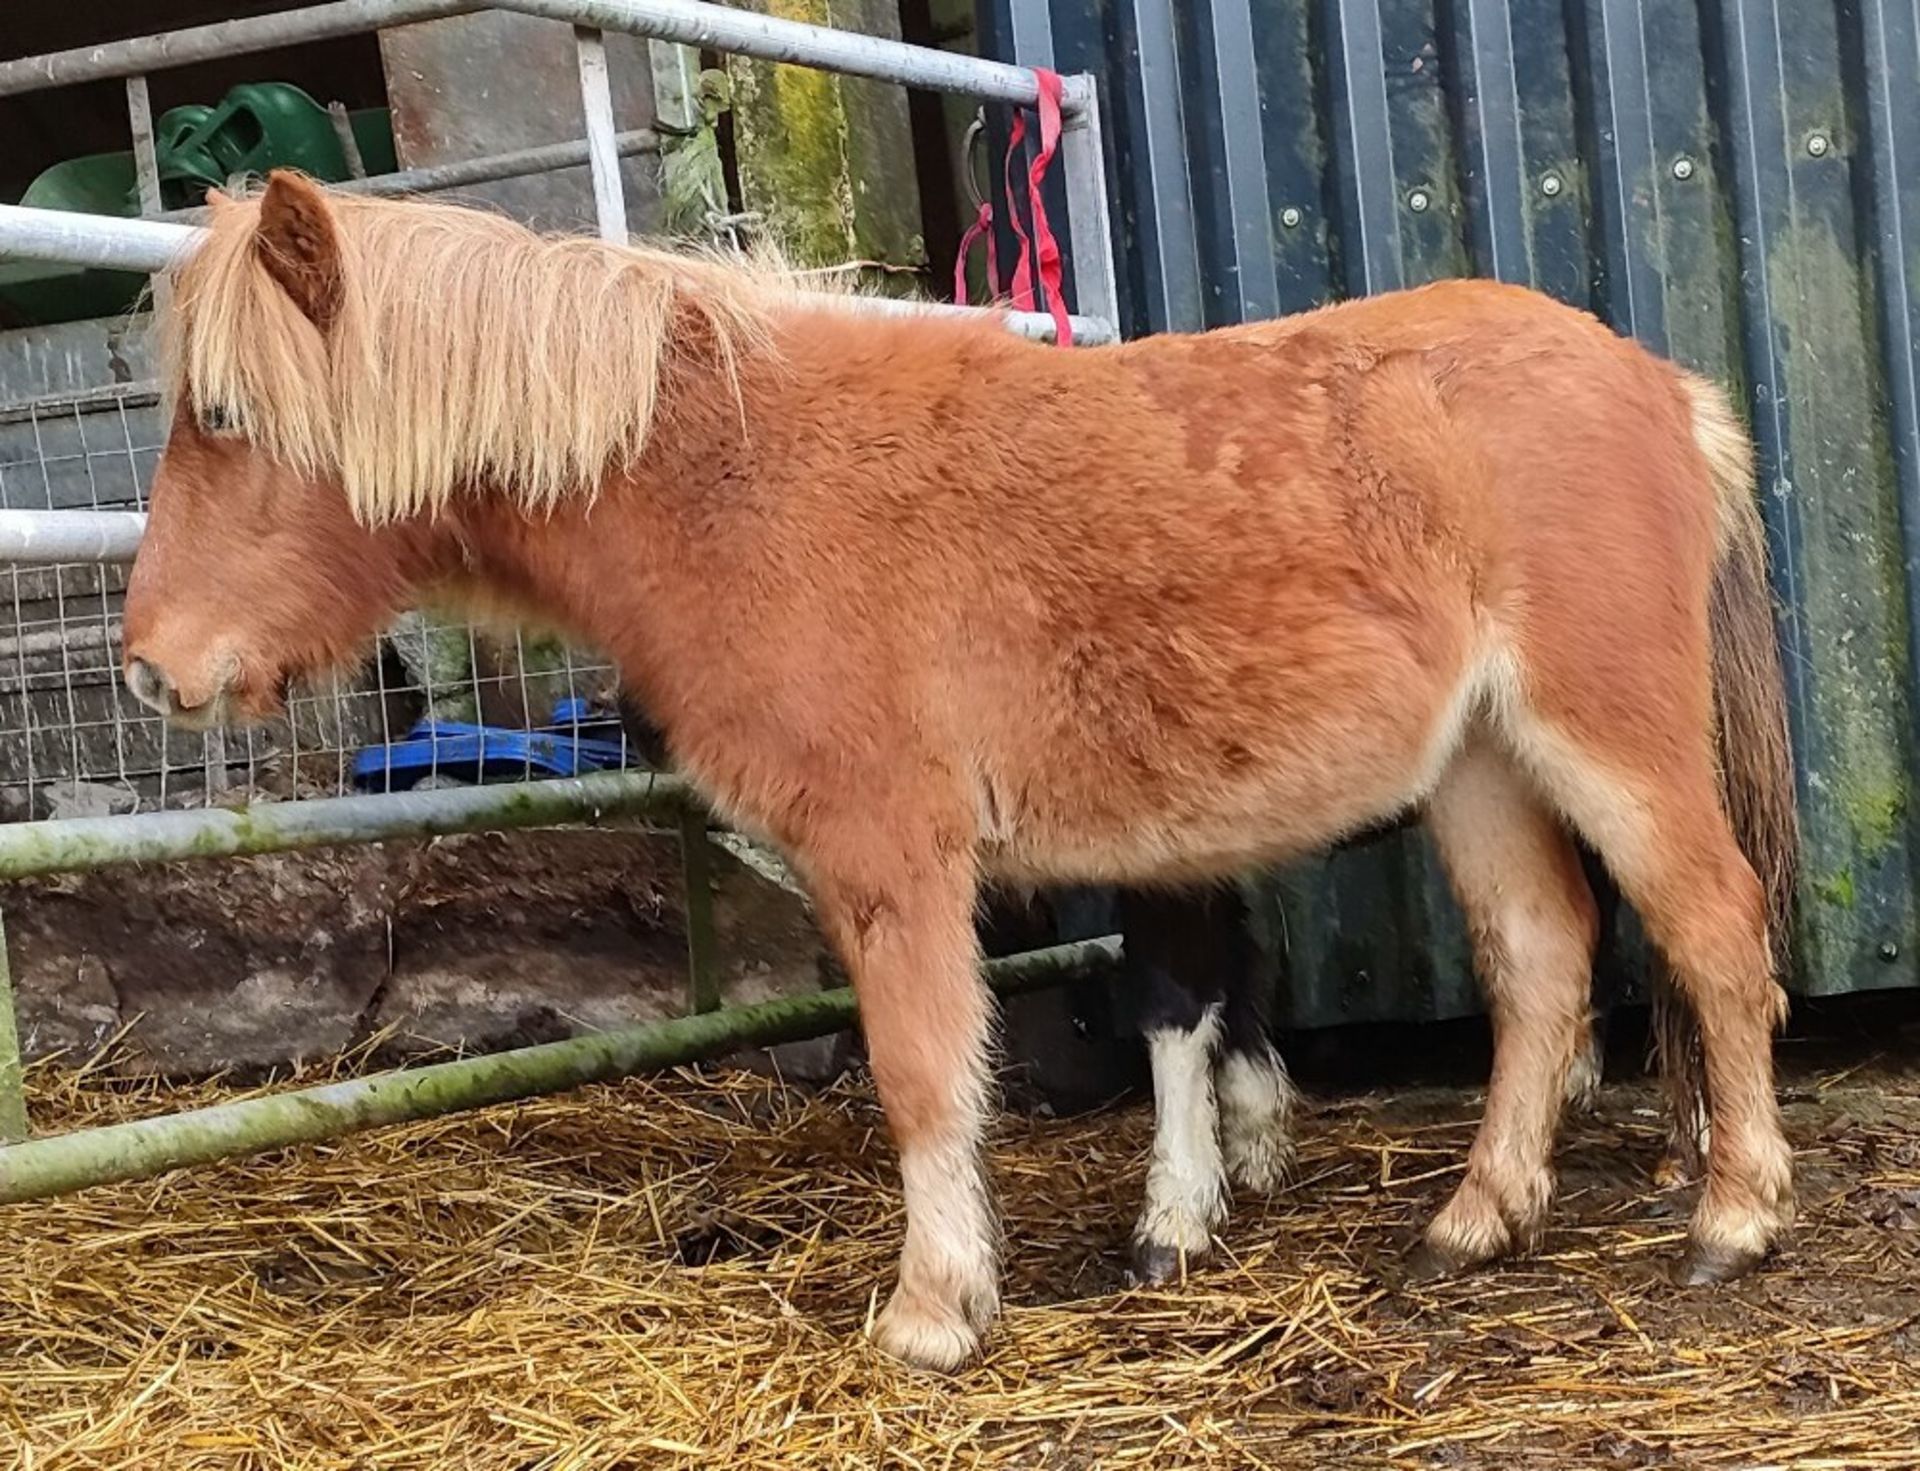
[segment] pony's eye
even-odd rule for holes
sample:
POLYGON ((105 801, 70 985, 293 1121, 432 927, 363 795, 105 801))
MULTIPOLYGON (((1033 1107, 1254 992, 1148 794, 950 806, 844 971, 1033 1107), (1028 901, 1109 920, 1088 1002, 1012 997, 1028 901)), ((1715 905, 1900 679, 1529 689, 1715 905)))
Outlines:
POLYGON ((203 432, 214 435, 226 435, 238 432, 238 426, 233 416, 222 406, 215 404, 203 404, 198 407, 198 423, 203 432))

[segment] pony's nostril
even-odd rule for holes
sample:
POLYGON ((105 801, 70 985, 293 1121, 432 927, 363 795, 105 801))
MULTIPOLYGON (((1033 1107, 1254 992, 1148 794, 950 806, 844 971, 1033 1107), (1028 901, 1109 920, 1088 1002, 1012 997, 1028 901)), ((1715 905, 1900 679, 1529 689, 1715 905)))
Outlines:
POLYGON ((125 670, 125 681, 129 691, 141 704, 163 715, 171 715, 177 712, 178 704, 172 684, 158 668, 143 659, 133 658, 128 661, 125 670))

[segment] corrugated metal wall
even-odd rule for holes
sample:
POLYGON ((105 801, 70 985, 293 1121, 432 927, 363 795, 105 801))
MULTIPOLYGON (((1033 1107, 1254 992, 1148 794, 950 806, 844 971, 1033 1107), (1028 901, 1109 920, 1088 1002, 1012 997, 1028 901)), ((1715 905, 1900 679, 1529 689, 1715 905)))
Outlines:
MULTIPOLYGON (((980 36, 988 55, 1101 75, 1112 132, 1115 197, 1131 332, 1187 329, 1302 309, 1337 297, 1474 272, 1537 285, 1738 389, 1759 442, 1798 752, 1806 841, 1798 988, 1816 994, 1920 983, 1913 812, 1916 574, 1920 569, 1920 414, 1916 413, 1916 333, 1920 333, 1920 0, 1007 0, 982 0, 980 36)), ((1421 838, 1393 838, 1275 878, 1259 905, 1269 954, 1291 972, 1281 1011, 1294 1024, 1454 1015, 1477 1008, 1458 922, 1421 838)))

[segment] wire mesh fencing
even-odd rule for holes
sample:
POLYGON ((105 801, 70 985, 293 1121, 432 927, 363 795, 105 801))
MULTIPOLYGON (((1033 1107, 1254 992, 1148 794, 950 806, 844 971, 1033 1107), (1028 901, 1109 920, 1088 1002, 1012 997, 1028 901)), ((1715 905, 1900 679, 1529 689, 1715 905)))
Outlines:
MULTIPOLYGON (((0 567, 0 817, 13 820, 398 790, 434 785, 561 776, 642 763, 617 717, 613 668, 601 657, 547 638, 482 632, 426 613, 408 613, 378 640, 356 670, 292 694, 285 717, 259 729, 201 734, 176 731, 129 697, 121 684, 121 608, 128 568, 101 563, 0 567)), ((166 434, 159 394, 152 383, 130 383, 0 406, 0 509, 142 511, 166 434)))

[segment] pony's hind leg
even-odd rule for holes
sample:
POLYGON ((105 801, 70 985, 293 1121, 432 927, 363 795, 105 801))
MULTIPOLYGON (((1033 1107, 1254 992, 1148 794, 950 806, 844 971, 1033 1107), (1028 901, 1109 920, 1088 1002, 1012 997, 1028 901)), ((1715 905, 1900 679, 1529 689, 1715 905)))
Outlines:
POLYGON ((1237 889, 1222 890, 1212 901, 1223 937, 1223 977, 1222 1040, 1214 1071, 1226 1171, 1232 1184, 1250 1192, 1270 1195, 1292 1177, 1296 1154, 1292 1126, 1297 1097, 1290 1075, 1270 1036, 1266 983, 1252 953, 1245 900, 1237 889))
POLYGON ((1728 827, 1707 750, 1676 740, 1658 760, 1635 761, 1614 747, 1538 728, 1526 742, 1526 759, 1613 874, 1673 972, 1675 983, 1698 1017, 1703 1045, 1712 1146, 1707 1158, 1707 1182, 1691 1226, 1689 1249, 1679 1275, 1688 1282, 1720 1281, 1751 1268, 1779 1241, 1792 1219, 1791 1157, 1780 1123, 1771 1072, 1772 1037, 1785 1012, 1785 996, 1774 978, 1763 889, 1728 827))
POLYGON ((937 834, 909 849, 898 842, 918 825, 908 820, 873 831, 892 831, 894 838, 876 845, 869 834, 837 834, 830 843, 817 837, 803 846, 806 877, 824 927, 849 968, 875 1083, 899 1156, 906 1210, 906 1230, 896 1290, 875 1324, 874 1337, 882 1349, 915 1366, 947 1371, 971 1359, 998 1306, 997 1234, 983 1167, 982 1142, 989 1105, 989 998, 981 981, 973 914, 977 885, 961 841, 937 834))
POLYGON ((1223 988, 1211 958, 1203 901, 1193 896, 1125 891, 1118 898, 1125 949, 1124 982, 1131 991, 1137 1022, 1148 1047, 1154 1092, 1155 1132, 1143 1207, 1132 1238, 1132 1272, 1137 1279, 1154 1284, 1174 1279, 1209 1253, 1215 1232, 1227 1219, 1228 1199, 1214 1080, 1214 1064, 1222 1033, 1223 988))
POLYGON ((1603 1040, 1598 1019, 1587 1029, 1570 1067, 1564 1092, 1566 1107, 1577 1114, 1589 1114, 1596 1110, 1600 1086, 1603 1080, 1603 1040))
POLYGON ((1590 978, 1598 928, 1594 900, 1571 840, 1526 778, 1502 752, 1475 740, 1454 759, 1431 800, 1427 820, 1473 938, 1477 967, 1488 1000, 1496 1044, 1484 1118, 1471 1149, 1465 1178, 1429 1228, 1413 1265, 1419 1275, 1446 1275, 1533 1245, 1543 1229, 1553 1195, 1552 1148, 1571 1068, 1590 1040, 1590 978))

